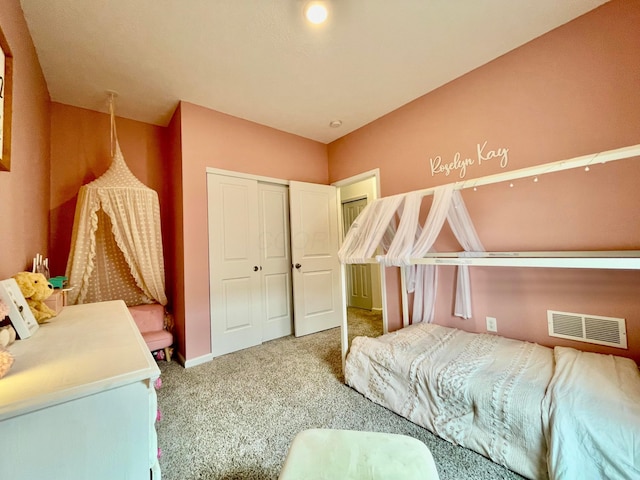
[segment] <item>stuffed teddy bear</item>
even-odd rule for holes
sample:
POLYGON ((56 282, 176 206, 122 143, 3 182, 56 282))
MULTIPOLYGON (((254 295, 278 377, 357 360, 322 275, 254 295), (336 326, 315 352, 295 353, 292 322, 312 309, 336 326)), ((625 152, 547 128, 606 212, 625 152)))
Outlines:
POLYGON ((13 276, 16 281, 32 312, 36 320, 39 324, 43 323, 56 315, 56 312, 46 305, 44 301, 52 295, 53 291, 53 286, 49 283, 44 275, 40 273, 21 272, 13 276))

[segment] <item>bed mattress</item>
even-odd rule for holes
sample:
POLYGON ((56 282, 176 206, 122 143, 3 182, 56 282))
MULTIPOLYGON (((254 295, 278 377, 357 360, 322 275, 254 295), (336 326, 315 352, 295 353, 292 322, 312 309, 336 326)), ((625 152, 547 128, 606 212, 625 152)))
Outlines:
POLYGON ((345 382, 371 400, 426 428, 446 440, 475 451, 528 478, 547 479, 547 451, 542 411, 546 388, 552 376, 554 367, 553 350, 536 344, 485 334, 475 334, 431 324, 417 324, 377 338, 358 337, 354 339, 346 361, 345 382))

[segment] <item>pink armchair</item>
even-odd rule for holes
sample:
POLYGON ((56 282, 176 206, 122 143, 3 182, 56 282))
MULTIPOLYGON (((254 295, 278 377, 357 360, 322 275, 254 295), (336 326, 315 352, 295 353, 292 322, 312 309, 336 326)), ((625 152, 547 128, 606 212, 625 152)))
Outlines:
POLYGON ((129 307, 129 310, 150 351, 164 350, 165 356, 167 361, 171 360, 173 340, 173 336, 171 332, 166 329, 165 312, 164 306, 157 304, 148 304, 129 307))

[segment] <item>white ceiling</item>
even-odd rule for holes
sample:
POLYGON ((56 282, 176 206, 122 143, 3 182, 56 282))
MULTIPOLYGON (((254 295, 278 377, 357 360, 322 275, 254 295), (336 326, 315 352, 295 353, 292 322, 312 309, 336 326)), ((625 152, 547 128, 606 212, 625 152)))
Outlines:
POLYGON ((107 111, 107 90, 117 91, 116 112, 120 116, 158 125, 167 125, 179 99, 325 143, 330 142, 602 4, 608 0, 334 0, 330 2, 331 13, 327 24, 315 28, 303 20, 302 9, 307 0, 20 0, 53 101, 99 111, 107 111), (330 120, 342 119, 342 128, 329 128, 330 120))

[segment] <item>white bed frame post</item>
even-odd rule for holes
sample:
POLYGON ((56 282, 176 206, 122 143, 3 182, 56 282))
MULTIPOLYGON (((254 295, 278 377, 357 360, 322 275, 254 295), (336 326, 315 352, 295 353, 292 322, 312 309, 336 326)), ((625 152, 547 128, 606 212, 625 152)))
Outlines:
POLYGON ((348 339, 348 323, 347 306, 346 283, 346 265, 341 263, 341 279, 343 292, 342 295, 342 314, 341 337, 342 372, 344 373, 346 365, 346 358, 349 346, 348 339))
POLYGON ((402 312, 402 321, 403 327, 407 327, 409 324, 408 297, 406 286, 407 279, 406 276, 406 267, 400 267, 401 292, 402 312))

